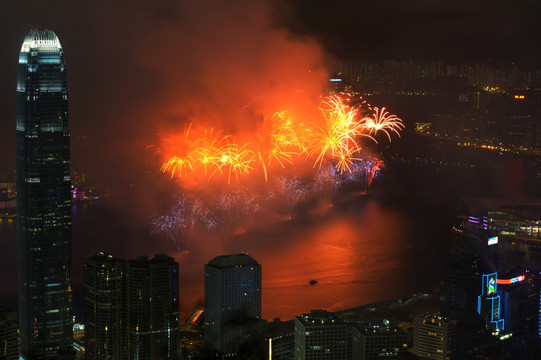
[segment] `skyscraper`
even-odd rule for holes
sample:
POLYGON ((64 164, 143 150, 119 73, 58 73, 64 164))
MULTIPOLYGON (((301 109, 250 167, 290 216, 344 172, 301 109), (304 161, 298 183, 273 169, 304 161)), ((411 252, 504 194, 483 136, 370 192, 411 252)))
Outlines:
POLYGON ((24 39, 19 58, 16 99, 17 103, 16 126, 18 268, 19 321, 20 335, 20 354, 22 359, 45 359, 54 358, 57 352, 72 345, 71 242, 70 155, 70 137, 68 123, 68 98, 66 84, 66 70, 63 51, 58 38, 53 31, 45 30, 31 30, 24 39))
POLYGON ((395 324, 385 319, 380 320, 366 321, 355 323, 352 329, 352 360, 378 360, 382 358, 388 359, 399 358, 400 353, 407 351, 407 341, 406 334, 395 324))
POLYGON ((413 348, 413 353, 420 358, 428 358, 440 360, 444 360, 449 359, 451 352, 451 342, 452 336, 456 322, 440 316, 434 315, 425 315, 421 316, 415 316, 414 321, 413 348))
POLYGON ((463 259, 448 265, 442 270, 440 292, 440 301, 441 315, 448 318, 455 319, 459 319, 464 313, 468 313, 476 310, 478 290, 478 285, 481 281, 478 268, 478 263, 479 259, 473 256, 469 257, 462 254, 463 259))
POLYGON ((317 360, 321 359, 330 360, 339 360, 348 359, 348 344, 347 340, 348 336, 348 327, 346 323, 324 310, 313 310, 308 314, 304 314, 295 318, 295 333, 294 360, 317 360))
POLYGON ((232 356, 237 353, 240 346, 249 333, 251 326, 256 324, 261 318, 261 266, 253 258, 246 254, 216 256, 205 267, 205 310, 204 314, 205 324, 204 334, 205 346, 208 350, 223 356, 232 356))
POLYGON ((157 254, 152 260, 145 256, 140 256, 136 259, 127 261, 126 274, 127 356, 129 360, 168 359, 177 359, 179 336, 179 312, 178 263, 172 258, 162 254, 157 254))
POLYGON ((17 316, 16 311, 2 306, 0 306, 0 360, 14 360, 18 359, 18 349, 17 320, 17 316))
POLYGON ((120 360, 125 358, 125 316, 124 305, 125 283, 125 260, 114 258, 111 254, 98 253, 87 260, 84 266, 83 278, 84 290, 84 312, 85 334, 85 360, 120 360))

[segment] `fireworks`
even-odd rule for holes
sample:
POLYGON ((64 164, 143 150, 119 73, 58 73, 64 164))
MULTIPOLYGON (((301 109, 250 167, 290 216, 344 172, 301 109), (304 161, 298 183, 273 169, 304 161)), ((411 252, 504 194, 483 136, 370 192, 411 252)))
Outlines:
POLYGON ((217 225, 217 221, 212 211, 206 207, 201 199, 190 200, 181 195, 175 202, 167 214, 156 218, 152 222, 152 227, 151 234, 165 233, 169 239, 173 241, 178 250, 182 249, 180 241, 187 241, 191 235, 196 225, 200 225, 203 230, 210 231, 215 229, 217 225))
POLYGON ((218 222, 222 235, 227 238, 234 232, 238 232, 241 227, 241 225, 245 223, 249 217, 253 215, 260 209, 261 205, 260 197, 256 193, 252 192, 245 188, 235 187, 230 191, 220 193, 216 199, 215 210, 217 214, 218 222))
POLYGON ((324 105, 321 109, 324 119, 324 126, 314 133, 315 140, 313 146, 312 154, 317 154, 314 166, 318 164, 320 169, 326 155, 337 160, 337 167, 341 173, 348 168, 352 160, 354 155, 360 151, 359 145, 357 142, 357 137, 361 136, 362 124, 356 121, 357 109, 345 105, 340 97, 336 96, 332 96, 325 101, 324 105))
POLYGON ((384 165, 382 160, 375 159, 367 160, 369 159, 364 159, 354 164, 351 168, 351 170, 346 176, 345 181, 349 183, 353 183, 361 187, 363 193, 366 193, 371 184, 373 180, 381 170, 384 165))
POLYGON ((195 130, 190 125, 183 138, 182 148, 184 149, 184 156, 173 155, 161 168, 161 172, 170 172, 172 178, 176 175, 180 177, 187 176, 189 172, 194 172, 201 171, 208 176, 209 181, 216 173, 226 174, 230 183, 233 176, 237 181, 239 176, 248 173, 252 168, 251 164, 254 160, 255 156, 254 152, 249 149, 250 144, 245 144, 240 146, 231 141, 231 136, 227 135, 223 135, 220 131, 215 132, 213 128, 203 130, 202 136, 193 139, 195 130))
POLYGON ((309 196, 309 191, 307 187, 303 185, 301 181, 294 177, 288 177, 284 176, 279 179, 278 185, 280 192, 281 197, 284 201, 287 215, 291 218, 292 217, 297 203, 305 199, 309 196))
POLYGON ((402 120, 394 115, 388 113, 384 107, 380 109, 376 107, 374 109, 374 113, 372 117, 367 117, 362 120, 363 127, 369 130, 369 133, 377 133, 378 131, 382 131, 386 134, 389 141, 391 141, 391 132, 393 132, 400 136, 400 132, 404 127, 402 120))
POLYGON ((173 241, 178 250, 182 249, 177 241, 181 235, 183 231, 187 226, 186 217, 186 199, 182 196, 175 204, 171 209, 169 213, 165 215, 161 216, 157 218, 152 221, 153 228, 151 233, 155 234, 163 232, 173 241))
POLYGON ((297 128, 292 119, 290 119, 285 111, 274 114, 271 118, 272 129, 269 136, 270 138, 271 148, 268 152, 268 165, 271 165, 273 160, 277 161, 283 168, 285 163, 293 163, 292 157, 306 152, 306 147, 305 140, 297 128))
POLYGON ((322 168, 320 168, 315 177, 314 190, 323 194, 329 204, 332 204, 336 191, 342 184, 342 180, 339 171, 335 167, 330 164, 328 164, 322 168))
POLYGON ((404 127, 401 119, 388 113, 385 108, 372 110, 364 101, 357 106, 351 106, 341 96, 335 95, 324 99, 320 108, 320 117, 298 121, 289 116, 287 111, 276 112, 264 121, 263 129, 252 137, 250 142, 239 142, 233 136, 213 129, 194 129, 191 124, 183 135, 168 159, 161 167, 161 171, 180 178, 200 174, 209 181, 218 176, 226 177, 228 182, 237 181, 242 177, 251 173, 257 168, 261 170, 267 180, 269 171, 274 167, 284 168, 311 159, 313 166, 321 169, 324 163, 330 163, 340 174, 351 172, 355 163, 362 161, 361 137, 375 141, 373 135, 380 131, 384 132, 390 142, 392 132, 398 135, 404 127), (367 111, 370 115, 362 117, 367 111))
POLYGON ((276 180, 265 184, 265 191, 258 191, 242 186, 229 186, 222 190, 218 190, 214 195, 214 201, 205 201, 195 194, 190 194, 190 198, 181 195, 175 202, 168 213, 153 220, 152 234, 164 233, 176 246, 180 250, 189 246, 189 241, 193 233, 197 231, 212 231, 219 230, 222 237, 226 240, 245 231, 248 224, 262 214, 261 209, 269 209, 276 205, 276 210, 290 220, 294 217, 297 205, 302 202, 310 201, 315 198, 322 196, 331 207, 337 190, 345 184, 352 184, 356 187, 360 187, 362 193, 366 193, 373 180, 380 172, 383 167, 383 161, 364 156, 355 161, 346 173, 341 173, 336 164, 328 162, 317 168, 312 178, 306 177, 302 180, 293 175, 283 175, 276 180))

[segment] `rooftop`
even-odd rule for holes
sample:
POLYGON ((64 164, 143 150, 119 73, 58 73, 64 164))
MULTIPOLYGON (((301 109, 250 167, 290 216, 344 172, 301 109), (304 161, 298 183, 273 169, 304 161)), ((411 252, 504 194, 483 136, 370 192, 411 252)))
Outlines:
POLYGON ((342 325, 343 321, 339 319, 332 313, 328 312, 324 310, 311 310, 310 314, 303 314, 295 318, 306 325, 312 325, 310 326, 319 325, 342 325))
POLYGON ((209 261, 208 265, 218 268, 230 268, 238 266, 254 265, 258 265, 257 261, 250 256, 244 253, 239 254, 225 255, 220 255, 209 261))
POLYGON ((21 52, 30 52, 31 49, 48 52, 49 51, 58 51, 61 47, 60 43, 58 38, 54 32, 50 30, 30 30, 30 31, 25 38, 21 48, 21 52))

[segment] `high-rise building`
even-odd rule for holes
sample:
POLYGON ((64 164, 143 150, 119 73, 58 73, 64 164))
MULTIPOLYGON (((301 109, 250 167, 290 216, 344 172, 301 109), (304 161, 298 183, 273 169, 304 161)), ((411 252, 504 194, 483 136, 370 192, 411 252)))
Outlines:
POLYGON ((519 349, 522 355, 521 359, 537 359, 541 350, 541 342, 539 329, 540 313, 540 299, 541 277, 537 272, 526 271, 521 275, 505 279, 501 278, 497 278, 498 290, 502 298, 502 317, 505 321, 506 331, 512 333, 514 349, 519 349))
POLYGON ((55 357, 58 351, 73 346, 72 328, 71 256, 70 139, 68 123, 68 96, 66 84, 66 69, 63 50, 55 33, 48 30, 31 30, 24 39, 19 58, 16 99, 17 103, 16 125, 17 195, 18 277, 18 298, 20 341, 20 355, 22 359, 47 359, 55 357))
POLYGON ((205 310, 204 314, 205 324, 204 333, 205 347, 210 351, 225 357, 236 354, 241 344, 247 337, 252 326, 256 325, 261 318, 261 265, 247 254, 228 255, 218 256, 205 265, 205 310))
POLYGON ((354 324, 352 331, 352 360, 378 360, 383 358, 388 359, 397 359, 399 354, 407 351, 407 341, 405 333, 396 325, 385 319, 377 321, 368 321, 354 324))
POLYGON ((127 355, 129 360, 167 359, 177 359, 179 335, 179 301, 178 274, 179 268, 178 263, 172 258, 162 254, 157 254, 153 259, 143 256, 127 261, 126 272, 126 304, 127 326, 127 355))
POLYGON ((286 321, 282 321, 278 318, 267 324, 264 328, 263 336, 265 345, 266 345, 268 357, 277 360, 290 360, 293 358, 294 354, 295 327, 294 320, 286 321))
POLYGON ((348 359, 348 343, 347 345, 348 329, 347 324, 335 317, 334 315, 323 310, 313 310, 308 314, 304 314, 295 318, 295 335, 294 360, 317 360, 321 359, 330 360, 341 360, 348 359))
POLYGON ((451 347, 452 335, 456 322, 440 316, 429 315, 415 317, 414 320, 413 353, 420 358, 426 358, 442 360, 446 360, 450 358, 451 354, 451 347))
POLYGON ((5 360, 18 360, 18 348, 17 319, 17 315, 16 311, 2 306, 0 306, 0 359, 5 360))
POLYGON ((125 276, 125 260, 114 258, 111 254, 98 253, 87 260, 84 265, 83 276, 84 292, 85 360, 118 360, 125 359, 125 328, 126 324, 124 308, 125 276))
POLYGON ((485 320, 475 311, 470 311, 462 315, 457 321, 452 335, 451 344, 451 360, 460 360, 467 359, 476 360, 497 359, 501 358, 497 355, 503 355, 500 351, 500 342, 498 336, 493 336, 493 330, 486 327, 485 320))
POLYGON ((468 313, 475 310, 477 305, 478 286, 481 281, 478 271, 477 260, 474 256, 469 259, 465 259, 449 265, 442 270, 440 292, 440 301, 441 315, 448 318, 457 319, 461 317, 464 313, 468 313))

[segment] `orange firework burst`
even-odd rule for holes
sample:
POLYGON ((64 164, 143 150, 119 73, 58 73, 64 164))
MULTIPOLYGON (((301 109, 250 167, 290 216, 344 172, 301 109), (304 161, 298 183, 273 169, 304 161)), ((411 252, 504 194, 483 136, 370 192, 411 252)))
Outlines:
POLYGON ((326 155, 336 160, 338 169, 341 173, 347 170, 354 159, 355 154, 359 152, 360 148, 356 138, 367 135, 362 133, 363 128, 361 123, 357 121, 357 109, 346 105, 339 96, 333 96, 326 99, 321 109, 325 123, 313 135, 314 139, 314 145, 311 154, 318 154, 315 161, 314 166, 321 166, 326 155))
POLYGON ((222 174, 228 173, 228 181, 230 181, 233 174, 237 180, 239 175, 247 173, 252 169, 251 164, 254 157, 253 151, 248 149, 249 144, 239 146, 233 142, 230 135, 225 135, 220 131, 215 132, 213 128, 205 129, 200 137, 193 139, 193 135, 192 125, 190 125, 184 134, 181 148, 184 149, 185 156, 173 156, 165 163, 161 166, 161 172, 170 172, 172 178, 176 174, 180 177, 187 175, 188 171, 192 172, 202 170, 206 176, 210 172, 209 180, 218 172, 222 174))
POLYGON ((253 168, 251 164, 254 159, 254 152, 248 149, 250 144, 245 144, 239 147, 236 143, 228 143, 226 146, 222 147, 216 155, 218 155, 216 164, 216 168, 209 178, 209 181, 215 173, 219 171, 221 174, 228 173, 228 184, 231 180, 231 175, 235 175, 235 179, 238 180, 239 175, 248 174, 253 168), (223 172, 225 168, 227 171, 223 172))
POLYGON ((221 160, 224 153, 227 153, 228 150, 230 135, 223 135, 219 130, 216 134, 213 127, 209 129, 205 129, 202 137, 193 142, 194 149, 192 152, 195 163, 203 166, 205 175, 210 167, 219 168, 223 163, 221 160))
POLYGON ((274 158, 283 168, 284 166, 284 162, 293 163, 292 157, 306 152, 306 146, 305 141, 299 134, 299 132, 292 119, 288 117, 286 111, 274 113, 270 120, 272 128, 271 129, 270 138, 271 148, 268 152, 268 164, 270 165, 274 158))
POLYGON ((387 136, 390 142, 391 140, 390 132, 394 132, 400 137, 399 131, 405 127, 401 119, 394 115, 389 114, 384 107, 380 109, 376 107, 374 109, 374 116, 372 117, 369 116, 363 119, 363 127, 367 129, 371 133, 376 133, 379 131, 383 131, 387 136))
MULTIPOLYGON (((161 166, 160 170, 165 173, 170 171, 172 179, 177 173, 179 177, 186 176, 188 169, 193 172, 193 168, 192 164, 193 160, 189 143, 189 136, 191 127, 191 123, 184 135, 184 141, 179 142, 182 147, 184 151, 184 156, 180 156, 176 155, 172 156, 168 161, 161 166)), ((180 144, 174 143, 175 147, 176 147, 180 144)))
POLYGON ((194 130, 190 124, 178 143, 170 141, 174 148, 170 157, 161 167, 161 172, 169 172, 172 176, 184 177, 193 172, 201 172, 209 180, 218 174, 226 176, 229 184, 233 178, 238 181, 240 177, 251 172, 257 163, 262 170, 267 181, 268 167, 276 163, 283 168, 287 165, 293 165, 303 154, 314 159, 313 167, 321 167, 327 158, 340 173, 351 172, 351 166, 360 160, 361 149, 359 137, 367 137, 376 142, 372 135, 382 130, 391 141, 391 132, 398 134, 404 127, 402 120, 382 109, 375 108, 374 115, 365 117, 360 120, 359 111, 365 103, 355 107, 345 103, 342 97, 335 95, 325 98, 320 108, 322 117, 305 126, 305 122, 295 120, 285 111, 278 112, 267 118, 258 133, 251 137, 252 142, 242 143, 235 142, 232 136, 213 129, 194 130))
POLYGON ((179 177, 186 176, 188 168, 191 170, 193 170, 191 157, 189 156, 183 158, 175 156, 173 156, 165 163, 161 166, 160 170, 163 172, 170 172, 172 179, 177 173, 179 177))

